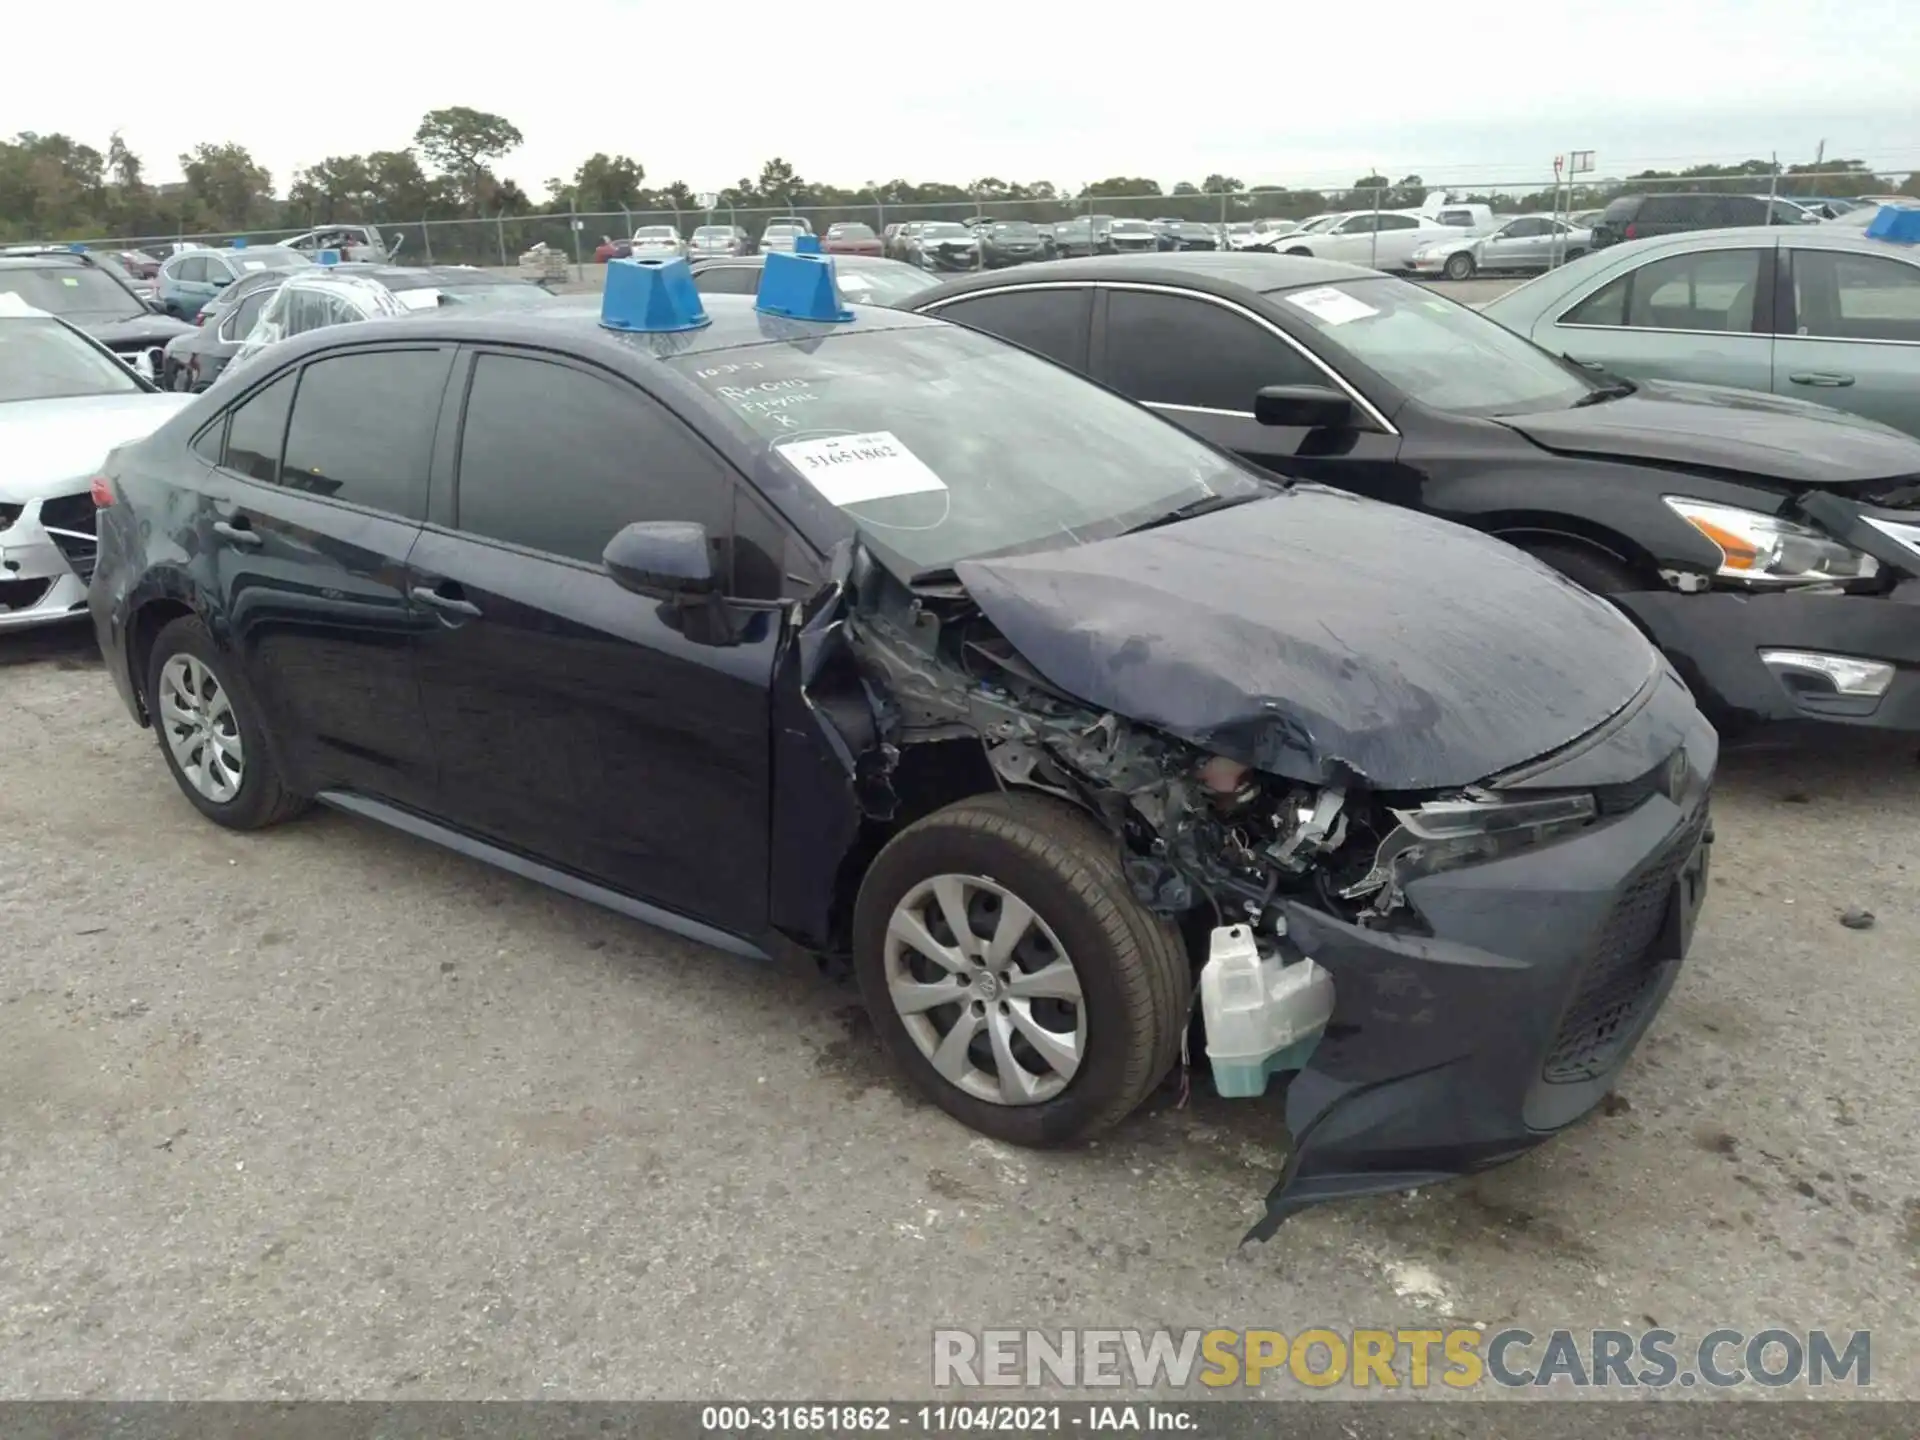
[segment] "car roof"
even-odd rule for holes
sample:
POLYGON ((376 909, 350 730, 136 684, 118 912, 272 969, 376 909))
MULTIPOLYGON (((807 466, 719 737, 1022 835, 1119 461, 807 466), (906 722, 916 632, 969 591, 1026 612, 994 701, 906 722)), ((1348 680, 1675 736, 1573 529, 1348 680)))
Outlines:
POLYGON ((959 278, 926 293, 930 296, 969 289, 1066 280, 1119 280, 1164 284, 1222 293, 1237 289, 1265 292, 1348 280, 1382 278, 1380 272, 1356 265, 1301 256, 1268 255, 1234 251, 1200 251, 1067 259, 959 278))
POLYGON ((547 303, 502 310, 437 308, 400 319, 389 318, 316 329, 273 345, 276 368, 311 351, 329 349, 348 340, 393 340, 397 324, 407 325, 409 337, 453 342, 519 344, 598 359, 630 371, 682 355, 706 354, 765 344, 809 345, 836 335, 913 328, 940 328, 945 322, 869 304, 852 305, 853 320, 842 322, 791 321, 759 314, 751 296, 702 295, 702 302, 711 323, 697 330, 674 332, 621 332, 601 326, 599 296, 561 296, 547 303))
POLYGON ((1601 253, 1615 257, 1666 250, 1683 251, 1698 248, 1714 248, 1725 244, 1757 241, 1774 242, 1785 240, 1796 247, 1844 250, 1885 255, 1920 262, 1919 247, 1866 236, 1864 232, 1842 227, 1790 225, 1717 227, 1621 242, 1607 247, 1601 253))
POLYGON ((310 280, 331 275, 368 281, 395 290, 453 286, 478 282, 493 284, 525 284, 516 277, 497 275, 477 267, 452 265, 420 266, 397 266, 379 262, 342 262, 327 266, 316 265, 290 272, 292 278, 310 280))
POLYGON ((0 254, 0 266, 8 268, 36 268, 50 264, 95 265, 90 256, 65 250, 46 250, 30 253, 16 253, 0 254))

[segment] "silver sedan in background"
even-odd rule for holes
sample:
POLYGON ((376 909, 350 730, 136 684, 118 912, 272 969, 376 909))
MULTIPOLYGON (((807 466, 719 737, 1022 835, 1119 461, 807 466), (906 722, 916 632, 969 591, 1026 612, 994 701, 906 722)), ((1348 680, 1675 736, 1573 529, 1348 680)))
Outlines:
POLYGON ((1410 267, 1415 275, 1443 275, 1452 280, 1466 280, 1480 273, 1538 273, 1586 254, 1591 248, 1591 230, 1579 229, 1548 213, 1514 216, 1484 236, 1461 235, 1441 237, 1414 250, 1410 267))
POLYGON ((1609 246, 1487 303, 1481 312, 1557 354, 1629 379, 1650 378, 1731 386, 1822 403, 1920 435, 1920 246, 1883 241, 1840 226, 1815 225, 1696 231, 1609 246))

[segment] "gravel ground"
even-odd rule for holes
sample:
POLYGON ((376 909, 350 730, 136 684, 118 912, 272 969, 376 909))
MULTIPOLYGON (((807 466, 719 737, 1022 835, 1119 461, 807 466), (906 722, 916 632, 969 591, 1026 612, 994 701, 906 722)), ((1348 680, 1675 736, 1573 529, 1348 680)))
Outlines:
POLYGON ((1714 889, 1689 966, 1604 1112, 1522 1161, 1467 1182, 1306 1212, 1265 1245, 1237 1246, 1283 1158, 1277 1112, 1261 1102, 1159 1100, 1100 1145, 1076 1153, 1016 1153, 969 1134, 891 1077, 849 990, 723 957, 366 823, 324 812, 253 837, 204 823, 177 793, 148 735, 128 722, 82 628, 0 641, 0 1102, 0 1397, 901 1397, 929 1393, 931 1327, 1432 1325, 1665 1326, 1696 1338, 1715 1326, 1873 1328, 1875 1392, 1917 1397, 1913 1299, 1920 1272, 1920 1179, 1912 1101, 1920 1091, 1920 916, 1912 902, 1920 776, 1910 747, 1853 745, 1820 754, 1735 756, 1723 773, 1714 889), (1872 909, 1872 929, 1842 927, 1846 907, 1872 909))

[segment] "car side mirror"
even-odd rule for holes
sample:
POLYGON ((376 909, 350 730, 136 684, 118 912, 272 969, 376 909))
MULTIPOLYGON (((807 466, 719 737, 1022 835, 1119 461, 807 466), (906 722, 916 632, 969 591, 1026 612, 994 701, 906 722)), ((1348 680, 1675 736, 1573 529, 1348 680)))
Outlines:
POLYGON ((144 303, 148 311, 155 314, 166 314, 166 308, 163 302, 157 298, 146 298, 144 303))
POLYGON ((625 589, 656 598, 679 599, 712 594, 718 589, 706 529, 700 523, 655 521, 630 523, 609 540, 603 552, 603 563, 610 576, 625 589))
POLYGON ((211 278, 211 284, 217 289, 224 288, 232 283, 232 278, 229 276, 216 276, 211 278))
POLYGON ((1339 430, 1353 428, 1355 407, 1349 397, 1328 387, 1313 385, 1277 385, 1262 388, 1255 396, 1254 415, 1259 424, 1278 427, 1339 430))

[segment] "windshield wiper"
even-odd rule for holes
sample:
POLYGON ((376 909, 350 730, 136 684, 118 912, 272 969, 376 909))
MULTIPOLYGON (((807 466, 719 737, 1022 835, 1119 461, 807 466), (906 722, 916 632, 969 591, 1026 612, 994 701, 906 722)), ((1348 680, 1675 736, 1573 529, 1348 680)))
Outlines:
POLYGON ((1573 409, 1603 403, 1630 396, 1636 392, 1637 386, 1630 382, 1622 381, 1601 386, 1573 402, 1573 409))
POLYGON ((1251 493, 1236 495, 1211 493, 1128 528, 1120 533, 1133 534, 1198 517, 1205 514, 1257 500, 1269 498, 1275 492, 1263 489, 1251 493))

